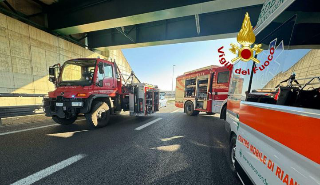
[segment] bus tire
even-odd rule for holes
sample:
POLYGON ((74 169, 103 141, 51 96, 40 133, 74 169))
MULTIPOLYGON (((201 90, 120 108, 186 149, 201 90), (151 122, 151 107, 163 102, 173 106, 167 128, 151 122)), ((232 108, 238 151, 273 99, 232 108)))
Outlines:
POLYGON ((93 106, 90 112, 86 114, 85 115, 88 125, 93 128, 100 128, 105 126, 108 124, 110 117, 110 109, 107 103, 103 102, 96 102, 93 106))
POLYGON ((64 118, 61 118, 57 116, 52 116, 52 119, 57 123, 61 125, 70 125, 74 123, 77 118, 76 116, 68 119, 64 118))
POLYGON ((191 116, 195 116, 199 114, 199 111, 194 110, 194 107, 193 102, 189 101, 188 100, 185 104, 185 111, 187 115, 191 116))

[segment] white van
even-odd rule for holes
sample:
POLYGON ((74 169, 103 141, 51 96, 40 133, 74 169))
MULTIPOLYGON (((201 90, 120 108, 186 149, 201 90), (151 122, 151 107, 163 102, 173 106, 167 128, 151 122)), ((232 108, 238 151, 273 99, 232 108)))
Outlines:
POLYGON ((320 185, 320 149, 319 145, 320 137, 320 0, 314 0, 281 0, 269 0, 264 5, 260 19, 267 16, 255 30, 257 44, 261 43, 264 50, 257 57, 259 64, 252 62, 239 62, 234 65, 234 69, 239 68, 256 72, 249 75, 237 74, 233 73, 229 89, 227 107, 226 128, 230 137, 230 158, 232 170, 246 183, 250 181, 255 184, 320 185))

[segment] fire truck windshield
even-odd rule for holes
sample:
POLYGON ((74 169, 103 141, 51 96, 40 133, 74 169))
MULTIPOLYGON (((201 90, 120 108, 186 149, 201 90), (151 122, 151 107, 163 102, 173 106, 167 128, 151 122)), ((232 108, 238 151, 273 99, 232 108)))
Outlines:
POLYGON ((71 60, 64 63, 60 76, 61 78, 59 85, 60 86, 78 85, 81 86, 88 86, 92 84, 92 81, 95 70, 96 60, 71 60))

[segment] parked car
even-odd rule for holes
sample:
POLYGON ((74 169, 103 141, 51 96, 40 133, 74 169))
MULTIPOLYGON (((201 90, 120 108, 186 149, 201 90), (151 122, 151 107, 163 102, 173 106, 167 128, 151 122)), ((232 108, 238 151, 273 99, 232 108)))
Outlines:
POLYGON ((167 105, 167 99, 165 97, 165 93, 164 92, 160 92, 159 104, 160 106, 159 105, 160 108, 168 106, 167 105))

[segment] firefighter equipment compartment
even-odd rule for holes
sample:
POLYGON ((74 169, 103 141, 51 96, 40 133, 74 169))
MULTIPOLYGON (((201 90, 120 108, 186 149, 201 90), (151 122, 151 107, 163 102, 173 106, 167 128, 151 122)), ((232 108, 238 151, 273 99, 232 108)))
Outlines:
POLYGON ((141 116, 142 116, 154 113, 154 112, 159 111, 159 89, 155 86, 143 83, 137 83, 132 85, 133 87, 133 93, 130 93, 129 95, 130 115, 141 116))
POLYGON ((193 79, 186 79, 185 84, 185 97, 195 97, 196 83, 196 78, 191 78, 193 79))
POLYGON ((196 109, 202 109, 204 108, 204 104, 206 103, 205 101, 207 100, 208 84, 208 78, 201 78, 199 79, 198 80, 197 86, 196 101, 196 109))

